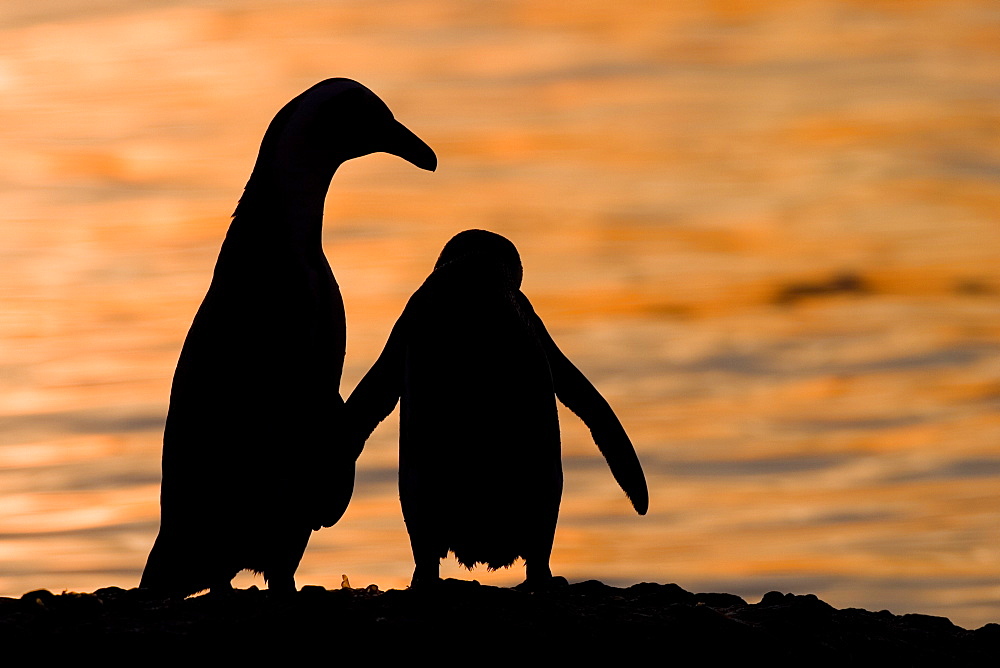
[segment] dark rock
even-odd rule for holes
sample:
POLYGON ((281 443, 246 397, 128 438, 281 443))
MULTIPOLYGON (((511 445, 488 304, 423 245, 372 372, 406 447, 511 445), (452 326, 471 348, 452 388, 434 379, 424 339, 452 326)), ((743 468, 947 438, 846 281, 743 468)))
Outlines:
POLYGON ((49 591, 44 589, 39 589, 23 594, 20 600, 31 602, 42 608, 46 608, 51 605, 56 596, 49 591))
POLYGON ((680 603, 691 603, 694 599, 694 595, 675 584, 640 583, 629 587, 627 591, 634 596, 638 597, 645 605, 666 605, 680 603))
POLYGON ((948 619, 944 617, 935 616, 920 614, 906 614, 901 617, 906 624, 916 629, 931 631, 951 631, 958 628, 948 619))
POLYGON ((715 609, 724 609, 736 607, 743 607, 747 605, 746 601, 740 597, 732 594, 720 593, 699 593, 694 595, 694 600, 698 603, 703 604, 715 609))
POLYGON ((129 656, 182 658, 197 650, 208 656, 245 652, 249 659, 276 656, 286 662, 320 646, 332 656, 411 660, 416 657, 448 657, 452 660, 512 660, 593 662, 601 658, 621 659, 623 651, 633 656, 696 657, 698 662, 712 666, 764 656, 769 664, 988 665, 1000 652, 1000 625, 989 624, 973 632, 960 628, 945 618, 850 609, 837 610, 814 596, 770 592, 756 605, 724 592, 693 594, 674 584, 642 583, 622 590, 593 580, 531 593, 455 580, 410 590, 304 588, 278 597, 255 588, 183 599, 157 599, 144 590, 101 589, 93 594, 30 592, 19 599, 0 599, 0 639, 6 649, 44 650, 46 660, 59 648, 80 652, 103 648, 131 648, 129 656))
MULTIPOLYGON (((589 580, 569 585, 571 592, 575 594, 595 596, 607 595, 615 589, 597 580, 589 580)), ((630 591, 636 587, 640 587, 643 585, 635 585, 628 590, 630 591)), ((660 585, 652 585, 657 587, 660 585)))
POLYGON ((995 638, 1000 640, 1000 624, 994 623, 987 623, 987 624, 973 632, 984 638, 986 637, 995 638))

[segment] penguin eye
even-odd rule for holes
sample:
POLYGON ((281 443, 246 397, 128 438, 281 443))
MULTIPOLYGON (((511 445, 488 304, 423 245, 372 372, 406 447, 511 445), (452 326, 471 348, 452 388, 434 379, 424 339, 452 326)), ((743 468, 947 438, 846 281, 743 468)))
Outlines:
POLYGON ((320 104, 315 115, 310 120, 311 129, 309 133, 316 145, 333 151, 342 157, 355 157, 373 152, 379 144, 379 131, 387 120, 392 119, 392 115, 387 106, 373 94, 364 89, 351 89, 331 97, 320 104))

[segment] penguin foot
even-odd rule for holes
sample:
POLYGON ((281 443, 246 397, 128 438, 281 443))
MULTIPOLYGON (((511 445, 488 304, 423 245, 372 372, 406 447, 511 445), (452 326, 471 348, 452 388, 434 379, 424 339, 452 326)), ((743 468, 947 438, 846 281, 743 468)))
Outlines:
POLYGON ((441 582, 439 559, 433 559, 417 565, 414 571, 411 579, 410 588, 426 588, 430 586, 435 586, 441 582))
POLYGON ((268 592, 281 595, 288 594, 293 594, 297 592, 294 577, 290 576, 285 576, 281 577, 273 577, 267 580, 268 592))
POLYGON ((411 580, 411 582, 408 588, 411 589, 417 589, 424 590, 434 588, 440 585, 444 581, 439 577, 420 577, 414 576, 411 580))

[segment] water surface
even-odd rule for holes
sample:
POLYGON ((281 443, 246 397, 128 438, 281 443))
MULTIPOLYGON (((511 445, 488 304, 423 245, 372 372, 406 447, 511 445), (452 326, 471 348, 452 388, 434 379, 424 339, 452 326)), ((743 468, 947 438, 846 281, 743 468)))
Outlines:
MULTIPOLYGON (((636 444, 652 487, 649 516, 635 517, 578 420, 562 414, 567 485, 552 566, 567 577, 625 584, 646 580, 757 597, 772 589, 816 594, 835 605, 946 615, 968 628, 1000 619, 1000 262, 1000 148, 995 141, 1000 100, 1000 10, 990 1, 685 3, 502 1, 483 5, 444 0, 356 2, 79 2, 5 2, 0 21, 0 594, 135 585, 157 527, 160 438, 174 365, 266 124, 283 102, 322 78, 347 75, 371 86, 440 156, 438 173, 423 173, 388 155, 346 164, 334 181, 327 207, 326 248, 348 304, 349 344, 343 391, 348 393, 377 355, 393 322, 449 237, 464 228, 488 228, 511 238, 524 256, 526 292, 559 344, 611 401, 636 444)), ((379 428, 361 459, 356 498, 341 524, 315 534, 299 574, 299 583, 404 586, 412 566, 395 490, 395 423, 379 428)), ((508 572, 474 574, 483 581, 512 585, 524 577, 520 563, 508 572)), ((469 578, 452 563, 444 574, 469 578)))

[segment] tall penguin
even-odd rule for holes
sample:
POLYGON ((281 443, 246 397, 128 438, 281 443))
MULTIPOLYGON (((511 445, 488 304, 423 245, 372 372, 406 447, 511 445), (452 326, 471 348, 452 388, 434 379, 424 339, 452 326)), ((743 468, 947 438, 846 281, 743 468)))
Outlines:
POLYGON ((522 270, 516 247, 501 235, 469 229, 447 242, 430 276, 410 299, 380 356, 347 401, 347 417, 356 453, 379 422, 401 401, 399 468, 400 499, 415 561, 412 585, 438 581, 440 559, 451 551, 466 568, 482 562, 491 570, 509 566, 520 556, 526 562, 528 588, 546 587, 552 580, 549 562, 562 491, 561 445, 555 397, 583 419, 618 482, 640 515, 648 509, 648 493, 643 471, 630 440, 609 404, 557 347, 520 289, 522 270))
POLYGON ((294 574, 313 529, 337 523, 350 501, 354 482, 354 457, 346 455, 341 432, 343 404, 339 391, 346 344, 344 303, 321 244, 324 201, 334 173, 343 162, 378 151, 396 155, 421 168, 434 171, 437 161, 434 151, 397 121, 384 103, 363 85, 347 79, 329 79, 313 86, 283 107, 268 126, 253 170, 220 252, 211 285, 185 340, 173 380, 163 446, 160 529, 139 586, 172 595, 188 595, 204 589, 225 590, 239 570, 261 572, 272 590, 295 590, 294 574))

